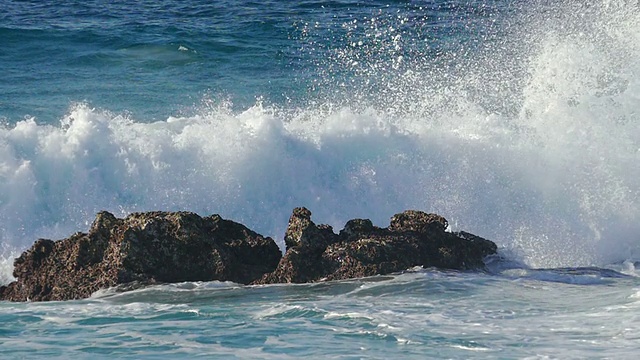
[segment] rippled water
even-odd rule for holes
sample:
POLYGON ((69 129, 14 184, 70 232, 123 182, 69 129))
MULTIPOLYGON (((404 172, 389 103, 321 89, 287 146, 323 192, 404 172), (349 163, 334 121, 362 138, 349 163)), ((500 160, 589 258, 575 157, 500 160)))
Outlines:
POLYGON ((176 284, 117 294, 107 292, 98 294, 90 300, 56 303, 2 304, 3 336, 3 351, 16 357, 25 356, 29 358, 115 356, 119 358, 186 357, 207 355, 234 358, 297 358, 301 356, 332 358, 525 358, 632 358, 637 350, 640 297, 640 283, 636 277, 603 271, 532 271, 514 270, 494 275, 421 270, 400 275, 321 284, 244 287, 220 283, 176 284))

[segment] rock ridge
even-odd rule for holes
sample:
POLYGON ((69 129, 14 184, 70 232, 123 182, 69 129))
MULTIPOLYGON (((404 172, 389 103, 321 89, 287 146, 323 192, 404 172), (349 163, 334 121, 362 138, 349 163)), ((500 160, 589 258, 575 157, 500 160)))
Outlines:
POLYGON ((0 289, 0 299, 15 301, 32 301, 65 300, 87 298, 95 291, 127 283, 149 284, 191 281, 230 281, 247 284, 259 278, 265 273, 271 271, 281 258, 281 252, 273 240, 259 235, 241 224, 222 219, 218 214, 203 218, 192 212, 161 212, 133 213, 122 220, 105 211, 98 213, 88 233, 77 233, 68 238, 57 241, 41 239, 14 261, 14 277, 18 280, 0 289))
POLYGON ((303 207, 293 209, 284 238, 286 250, 283 256, 273 239, 260 235, 241 224, 215 215, 203 217, 191 212, 155 212, 133 213, 121 219, 106 211, 99 212, 87 233, 77 233, 58 241, 39 239, 14 262, 14 282, 0 288, 0 300, 17 301, 41 301, 82 299, 101 289, 127 284, 127 289, 153 284, 192 281, 230 281, 243 284, 301 283, 345 279, 398 272, 417 266, 464 270, 483 270, 485 256, 496 253, 497 247, 493 242, 466 232, 447 232, 448 221, 441 216, 410 209, 393 216, 388 227, 380 229, 367 219, 351 219, 337 235, 329 225, 316 225, 311 219, 311 211, 303 207))
POLYGON ((375 227, 369 219, 357 219, 349 220, 339 234, 335 234, 329 225, 315 225, 311 219, 311 212, 305 208, 295 208, 291 217, 285 237, 286 251, 275 270, 259 279, 254 284, 287 283, 300 283, 355 278, 403 271, 416 266, 463 270, 474 270, 483 269, 485 265, 483 259, 487 256, 496 253, 497 247, 493 242, 466 232, 446 232, 448 222, 444 217, 415 210, 408 210, 393 216, 387 228, 375 227))

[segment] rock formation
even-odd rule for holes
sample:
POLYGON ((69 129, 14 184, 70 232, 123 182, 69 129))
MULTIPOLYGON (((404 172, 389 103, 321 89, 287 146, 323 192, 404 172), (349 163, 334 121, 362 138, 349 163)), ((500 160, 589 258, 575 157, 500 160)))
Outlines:
POLYGON ((395 215, 387 228, 375 227, 369 219, 351 219, 337 235, 329 225, 316 225, 311 219, 311 212, 305 208, 295 208, 285 234, 286 253, 283 257, 275 242, 256 233, 241 224, 222 219, 219 215, 204 217, 188 212, 160 212, 134 213, 121 220, 106 212, 99 212, 88 233, 77 233, 66 239, 55 241, 41 239, 14 261, 14 283, 0 287, 0 300, 27 301, 65 300, 86 298, 97 290, 125 284, 135 284, 126 288, 151 284, 190 281, 229 281, 245 284, 300 283, 351 278, 398 272, 417 266, 464 270, 484 268, 483 258, 496 252, 496 245, 490 241, 465 232, 453 233, 446 231, 447 222, 442 216, 411 210, 395 215))
POLYGON ((285 235, 286 252, 275 271, 264 276, 254 283, 262 284, 273 283, 301 283, 328 280, 346 279, 398 272, 417 266, 464 270, 473 269, 482 269, 484 265, 483 258, 498 251, 493 242, 465 232, 454 233, 446 232, 447 221, 439 215, 410 210, 393 216, 390 225, 386 228, 375 227, 370 220, 356 219, 348 221, 344 228, 337 236, 328 225, 315 225, 311 220, 311 212, 304 208, 295 208, 285 235))
POLYGON ((78 299, 88 297, 97 290, 133 282, 147 284, 171 282, 220 280, 247 284, 273 270, 281 257, 281 252, 272 238, 265 238, 242 225, 215 215, 203 218, 191 212, 162 212, 134 213, 121 220, 107 212, 99 212, 88 233, 77 233, 66 239, 57 241, 41 239, 14 261, 14 277, 18 280, 0 289, 0 299, 15 301, 37 301, 78 299))

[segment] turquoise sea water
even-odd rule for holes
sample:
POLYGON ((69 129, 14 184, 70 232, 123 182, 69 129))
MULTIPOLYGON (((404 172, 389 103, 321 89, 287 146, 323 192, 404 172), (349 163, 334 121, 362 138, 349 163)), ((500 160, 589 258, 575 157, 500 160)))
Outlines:
POLYGON ((485 359, 540 358, 576 359, 595 358, 634 358, 637 351, 639 298, 637 277, 617 277, 605 272, 518 271, 501 275, 466 274, 431 271, 418 271, 396 276, 322 284, 245 287, 216 283, 170 285, 122 294, 102 293, 89 300, 30 304, 1 304, 3 357, 7 358, 259 358, 290 359, 303 357, 352 359, 423 358, 485 359))
POLYGON ((275 239, 280 245, 291 209, 308 206, 316 223, 328 223, 338 230, 350 218, 368 218, 385 227, 393 214, 409 208, 441 213, 455 230, 465 230, 493 240, 500 246, 501 260, 493 260, 488 275, 414 269, 406 274, 325 284, 248 287, 216 283, 167 285, 121 294, 109 289, 88 300, 41 304, 0 303, 0 354, 2 358, 211 357, 268 358, 635 358, 638 348, 638 281, 640 194, 640 11, 638 1, 298 1, 3 1, 0 7, 0 284, 11 281, 13 259, 40 237, 58 239, 88 228, 97 211, 107 210, 121 217, 135 210, 191 210, 203 215, 218 213, 275 239))

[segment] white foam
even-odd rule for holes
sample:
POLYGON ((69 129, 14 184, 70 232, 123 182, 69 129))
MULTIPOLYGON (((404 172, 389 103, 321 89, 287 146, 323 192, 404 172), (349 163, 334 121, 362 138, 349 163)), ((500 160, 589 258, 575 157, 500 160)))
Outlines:
POLYGON ((0 244, 0 286, 5 285, 15 280, 12 274, 13 272, 13 264, 14 258, 18 256, 17 252, 8 249, 6 244, 2 243, 4 244, 0 244))
POLYGON ((638 13, 621 7, 593 7, 579 16, 570 8, 544 23, 549 31, 541 33, 537 20, 515 37, 526 45, 514 57, 493 48, 493 58, 479 53, 475 72, 463 65, 448 83, 435 73, 432 85, 428 66, 404 61, 402 66, 415 68, 386 78, 390 86, 375 104, 335 105, 323 103, 296 110, 258 103, 244 111, 234 112, 229 105, 203 106, 197 114, 148 123, 81 104, 73 105, 59 126, 42 125, 32 118, 0 129, 0 241, 13 250, 25 250, 37 237, 60 238, 87 229, 97 211, 108 210, 121 217, 133 211, 159 210, 189 210, 205 215, 215 213, 240 222, 280 242, 293 206, 308 206, 317 220, 339 228, 350 218, 365 217, 384 227, 393 213, 412 208, 441 213, 456 227, 494 240, 533 267, 593 265, 639 257, 640 157, 640 80, 632 75, 639 72, 638 13), (502 85, 511 90, 498 89, 487 79, 507 73, 520 74, 502 85))
POLYGON ((285 314, 291 311, 298 310, 307 310, 303 306, 297 305, 290 305, 278 304, 280 305, 269 306, 262 309, 256 312, 253 316, 257 319, 266 319, 272 317, 276 317, 280 315, 285 314))
POLYGON ((471 346, 459 345, 455 344, 450 346, 454 348, 470 351, 481 352, 487 351, 491 351, 491 349, 485 347, 477 346, 471 346))
POLYGON ((325 320, 326 319, 352 319, 369 320, 373 320, 373 318, 367 314, 365 314, 357 312, 329 312, 324 315, 325 320))

